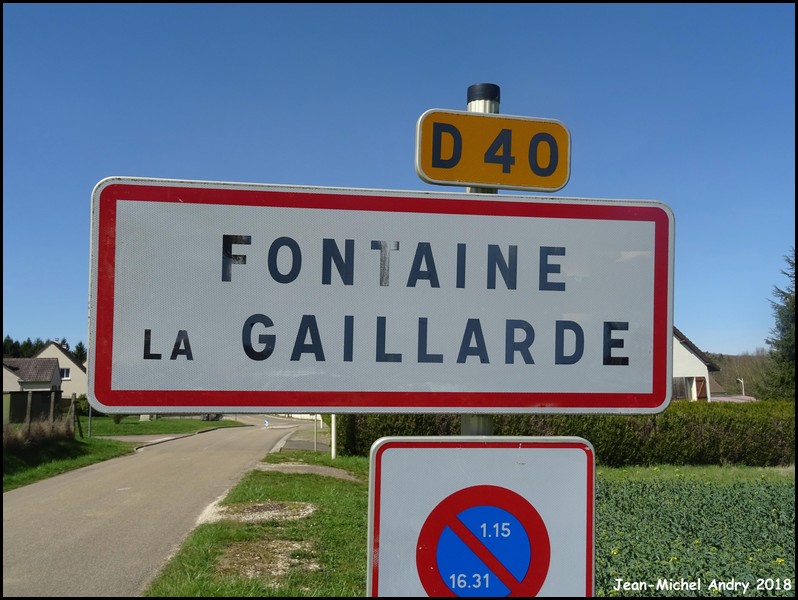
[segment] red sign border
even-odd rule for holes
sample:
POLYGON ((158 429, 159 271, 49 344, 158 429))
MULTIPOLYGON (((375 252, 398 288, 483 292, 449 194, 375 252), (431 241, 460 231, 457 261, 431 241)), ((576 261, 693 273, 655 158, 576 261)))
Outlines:
POLYGON ((515 581, 515 576, 495 557, 478 543, 471 549, 511 592, 507 596, 536 596, 545 581, 550 562, 550 541, 545 524, 536 509, 521 495, 504 487, 493 485, 475 485, 455 492, 442 500, 430 514, 421 529, 416 552, 416 562, 422 584, 428 595, 438 597, 457 597, 441 575, 437 567, 437 546, 444 528, 451 526, 457 527, 456 535, 463 534, 467 540, 476 541, 476 536, 448 512, 452 511, 456 515, 469 508, 488 505, 500 508, 512 514, 523 526, 530 540, 537 547, 529 553, 532 561, 522 581, 515 581), (424 565, 435 565, 434 569, 423 573, 424 565), (510 582, 515 582, 515 589, 510 589, 510 582), (541 563, 536 569, 535 561, 541 563), (489 564, 495 562, 495 568, 489 564))
POLYGON ((671 241, 673 237, 672 216, 665 206, 650 200, 641 205, 617 201, 566 198, 500 197, 490 200, 475 194, 473 199, 454 194, 258 185, 123 178, 108 178, 95 186, 92 229, 97 228, 96 271, 90 274, 96 281, 95 322, 89 326, 91 372, 89 398, 104 412, 127 412, 157 407, 162 413, 223 407, 228 412, 261 412, 265 410, 335 412, 506 412, 549 413, 626 412, 637 413, 660 412, 670 403, 671 293, 671 241), (112 389, 114 294, 117 204, 130 200, 139 201, 335 210, 401 212, 437 214, 524 217, 649 222, 654 223, 654 263, 652 389, 650 393, 470 392, 319 391, 183 390, 112 389))

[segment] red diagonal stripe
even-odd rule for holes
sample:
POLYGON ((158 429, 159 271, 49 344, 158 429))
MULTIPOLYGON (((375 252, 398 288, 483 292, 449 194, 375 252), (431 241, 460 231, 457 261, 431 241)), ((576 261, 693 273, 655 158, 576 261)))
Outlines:
POLYGON ((510 595, 519 593, 520 583, 498 558, 495 557, 492 553, 473 532, 458 519, 456 519, 448 525, 466 546, 510 589, 510 595))

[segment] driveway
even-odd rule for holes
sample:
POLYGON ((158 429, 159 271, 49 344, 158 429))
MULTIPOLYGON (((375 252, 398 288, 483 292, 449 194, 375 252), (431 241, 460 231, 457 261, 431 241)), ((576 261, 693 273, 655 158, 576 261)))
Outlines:
POLYGON ((205 509, 221 498, 270 452, 279 449, 296 433, 300 438, 314 435, 314 421, 268 416, 269 426, 264 425, 264 415, 239 415, 237 419, 252 426, 219 429, 182 437, 156 436, 134 454, 106 461, 8 492, 3 494, 3 596, 100 596, 109 597, 140 596, 197 524, 205 509))

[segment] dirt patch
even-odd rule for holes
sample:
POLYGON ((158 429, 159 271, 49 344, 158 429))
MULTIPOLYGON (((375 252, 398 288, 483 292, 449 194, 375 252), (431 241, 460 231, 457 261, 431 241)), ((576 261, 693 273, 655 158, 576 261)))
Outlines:
POLYGON ((316 506, 310 503, 296 502, 270 502, 239 503, 228 506, 220 506, 216 501, 204 511, 199 520, 198 524, 216 522, 222 520, 236 520, 242 522, 253 522, 269 520, 295 520, 309 516, 316 510, 316 506))
MULTIPOLYGON (((204 510, 196 524, 215 522, 224 519, 232 519, 244 522, 253 522, 261 520, 280 519, 289 520, 302 518, 308 516, 314 512, 316 507, 310 503, 292 502, 278 502, 240 503, 229 506, 220 506, 218 499, 204 510)), ((343 469, 297 462, 285 462, 272 464, 260 463, 256 466, 256 470, 303 474, 311 473, 353 481, 361 481, 343 469)))
POLYGON ((259 541, 237 542, 230 544, 225 550, 218 560, 216 570, 221 575, 263 580, 269 587, 278 587, 280 578, 290 570, 298 569, 307 570, 319 570, 319 566, 310 556, 309 545, 303 542, 272 540, 274 541, 259 541))
POLYGON ((314 465, 298 462, 285 462, 281 463, 259 463, 256 468, 262 471, 277 471, 287 473, 307 474, 308 473, 339 478, 352 481, 361 481, 359 479, 343 469, 319 465, 314 465))
MULTIPOLYGON (((262 580, 267 586, 275 588, 279 586, 281 578, 291 570, 319 570, 319 566, 312 557, 311 549, 308 543, 282 540, 255 540, 244 542, 233 542, 227 546, 217 561, 216 572, 220 575, 262 580)), ((199 523, 211 523, 224 520, 232 520, 249 523, 272 520, 296 520, 309 516, 316 510, 316 506, 311 503, 266 501, 262 502, 240 503, 228 506, 220 506, 215 501, 200 517, 199 523)))

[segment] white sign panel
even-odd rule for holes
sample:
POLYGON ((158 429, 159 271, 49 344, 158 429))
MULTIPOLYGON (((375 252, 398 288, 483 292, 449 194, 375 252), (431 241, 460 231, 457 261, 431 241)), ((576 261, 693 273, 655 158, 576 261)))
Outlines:
POLYGON ((371 448, 367 588, 368 596, 419 597, 593 596, 594 579, 594 546, 595 456, 593 446, 584 439, 560 437, 399 437, 378 439, 371 448))
POLYGON ((90 402, 102 412, 260 412, 264 410, 338 412, 658 412, 670 401, 673 244, 673 216, 667 206, 658 202, 386 191, 119 178, 101 180, 93 192, 89 351, 90 402))

